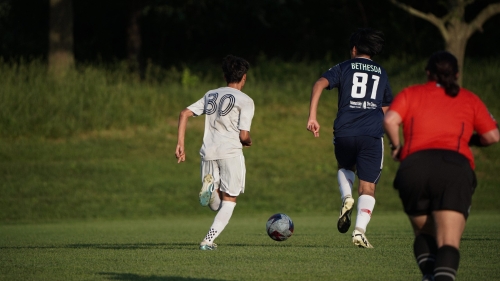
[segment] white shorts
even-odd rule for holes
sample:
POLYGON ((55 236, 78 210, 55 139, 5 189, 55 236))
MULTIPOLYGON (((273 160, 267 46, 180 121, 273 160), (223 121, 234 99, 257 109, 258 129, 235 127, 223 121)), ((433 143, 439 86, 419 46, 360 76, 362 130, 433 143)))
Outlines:
POLYGON ((214 178, 214 187, 217 189, 232 196, 237 196, 241 193, 244 193, 245 185, 245 177, 246 173, 245 160, 243 154, 234 158, 214 160, 201 160, 201 178, 202 182, 205 175, 210 173, 214 178))

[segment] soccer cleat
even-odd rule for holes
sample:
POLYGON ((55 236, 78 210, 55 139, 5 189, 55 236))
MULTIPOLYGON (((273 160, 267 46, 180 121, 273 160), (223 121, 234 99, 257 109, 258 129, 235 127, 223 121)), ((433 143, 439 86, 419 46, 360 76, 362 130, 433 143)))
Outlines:
POLYGON ((337 225, 339 233, 345 233, 348 231, 351 224, 351 215, 354 204, 354 200, 352 197, 348 196, 344 198, 340 213, 340 214, 337 225))
POLYGON ((211 197, 212 193, 214 190, 214 180, 212 174, 208 174, 204 177, 203 181, 203 185, 199 195, 200 204, 203 206, 207 206, 209 204, 211 197))
POLYGON ((216 250, 217 248, 217 244, 213 243, 212 245, 204 244, 205 245, 200 245, 199 249, 202 250, 207 251, 216 250))
POLYGON ((428 275, 424 275, 422 278, 422 281, 434 281, 434 276, 429 274, 428 275))
POLYGON ((354 230, 352 234, 352 240, 353 244, 361 248, 374 248, 369 242, 364 234, 364 233, 361 232, 357 230, 354 230))

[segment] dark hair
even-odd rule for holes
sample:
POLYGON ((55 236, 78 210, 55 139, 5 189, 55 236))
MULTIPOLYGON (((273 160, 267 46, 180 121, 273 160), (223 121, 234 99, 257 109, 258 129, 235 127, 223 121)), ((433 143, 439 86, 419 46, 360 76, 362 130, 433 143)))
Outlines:
POLYGON ((457 96, 460 90, 460 87, 457 82, 458 64, 456 57, 452 54, 446 51, 440 51, 431 55, 427 64, 425 70, 429 72, 429 80, 433 81, 437 81, 445 90, 446 94, 453 97, 457 96))
POLYGON ((371 29, 372 28, 360 28, 350 36, 350 49, 352 50, 353 47, 356 47, 358 54, 363 54, 372 57, 380 53, 382 50, 384 43, 384 36, 383 32, 371 29))
POLYGON ((223 59, 222 66, 223 73, 227 83, 239 83, 242 79, 244 74, 246 74, 250 67, 250 65, 245 59, 231 55, 228 55, 223 59))

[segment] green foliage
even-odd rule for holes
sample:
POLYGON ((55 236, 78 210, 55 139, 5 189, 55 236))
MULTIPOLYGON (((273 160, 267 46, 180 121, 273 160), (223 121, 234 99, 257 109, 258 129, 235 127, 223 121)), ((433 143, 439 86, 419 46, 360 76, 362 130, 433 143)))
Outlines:
MULTIPOLYGON (((117 64, 113 66, 105 66, 83 65, 70 72, 62 79, 54 79, 47 74, 45 65, 39 61, 24 62, 8 64, 0 61, 0 82, 2 86, 0 98, 0 137, 14 138, 24 136, 37 136, 53 138, 66 137, 97 130, 122 129, 133 126, 141 126, 154 127, 164 122, 166 116, 173 116, 171 111, 178 112, 179 108, 193 102, 209 89, 224 85, 219 67, 207 64, 185 66, 182 71, 176 68, 164 69, 150 62, 147 67, 143 81, 127 70, 126 64, 117 64)), ((283 113, 290 115, 289 107, 296 108, 308 102, 310 87, 319 76, 335 63, 330 61, 293 63, 270 59, 262 55, 255 66, 251 66, 245 91, 253 97, 261 112, 268 114, 266 107, 271 104, 283 106, 288 110, 283 113)), ((499 66, 498 59, 469 61, 467 65, 464 85, 475 92, 488 103, 489 108, 496 116, 500 112, 497 93, 500 87, 500 83, 496 82, 499 66)), ((410 84, 423 82, 425 78, 423 70, 426 61, 407 57, 394 57, 382 62, 389 73, 394 94, 398 92, 404 87, 410 84)), ((335 104, 330 104, 328 108, 334 109, 335 104)), ((324 95, 334 95, 333 91, 324 95)))
MULTIPOLYGON (((0 63, 0 82, 2 86, 0 98, 0 137, 39 136, 53 138, 66 137, 81 133, 98 130, 117 129, 124 129, 131 126, 146 126, 151 127, 164 121, 165 113, 178 104, 179 96, 188 97, 187 89, 183 89, 179 83, 174 83, 166 89, 165 83, 155 83, 155 75, 159 74, 149 67, 147 74, 151 74, 146 83, 141 83, 137 78, 128 73, 125 66, 119 65, 114 68, 110 68, 91 66, 84 66, 70 72, 61 79, 54 79, 47 74, 45 64, 35 61, 28 63, 10 64, 0 63)), ((164 76, 176 76, 175 68, 164 76)))
MULTIPOLYGON (((222 85, 218 67, 200 72, 200 66, 190 66, 190 74, 200 78, 197 84, 184 87, 181 82, 182 72, 174 68, 166 70, 150 65, 144 81, 129 75, 121 65, 110 67, 81 66, 62 81, 56 81, 47 76, 42 64, 34 62, 29 64, 0 65, 1 94, 0 99, 0 222, 10 223, 70 220, 161 217, 184 214, 199 215, 206 213, 198 207, 197 196, 200 186, 198 153, 203 135, 204 117, 189 119, 186 141, 187 162, 178 165, 174 157, 178 114, 181 110, 198 99, 208 90, 222 85)), ((312 212, 335 214, 340 204, 333 150, 331 128, 337 107, 336 91, 325 91, 320 102, 318 119, 322 126, 320 138, 314 138, 306 129, 310 90, 318 76, 333 63, 327 62, 291 64, 270 60, 252 66, 244 91, 254 98, 257 107, 251 130, 254 146, 244 150, 247 166, 247 189, 238 202, 238 208, 247 214, 279 211, 306 214, 312 212)), ((473 202, 472 210, 500 211, 500 207, 495 201, 499 196, 500 144, 487 148, 473 149, 477 164, 478 186, 473 202)), ((500 116, 499 83, 494 76, 500 68, 497 60, 468 62, 465 85, 484 99, 493 116, 500 116)), ((424 82, 423 61, 405 58, 395 58, 381 63, 389 70, 394 93, 409 84, 424 82)), ((391 160, 387 151, 381 179, 377 187, 377 211, 401 211, 400 202, 392 183, 398 164, 391 160)))
MULTIPOLYGON (((372 218, 367 235, 375 249, 360 249, 353 246, 349 234, 341 234, 336 231, 334 217, 314 214, 300 215, 293 212, 289 213, 295 224, 295 231, 292 237, 283 242, 272 241, 265 233, 265 223, 270 214, 244 215, 242 210, 237 207, 231 221, 217 240, 219 247, 216 251, 208 252, 198 250, 198 244, 206 233, 212 221, 212 217, 196 216, 142 220, 71 222, 62 222, 54 224, 0 225, 0 280, 319 280, 420 280, 421 276, 414 259, 412 250, 413 236, 409 222, 402 212, 395 213, 377 212, 372 218)), ((500 243, 496 234, 500 232, 499 215, 490 213, 471 213, 462 241, 460 266, 457 277, 461 280, 496 280, 500 273, 498 266, 500 257, 497 253, 500 243)))
POLYGON ((192 74, 188 67, 183 70, 182 76, 181 83, 185 88, 197 86, 200 80, 201 79, 197 76, 192 74))

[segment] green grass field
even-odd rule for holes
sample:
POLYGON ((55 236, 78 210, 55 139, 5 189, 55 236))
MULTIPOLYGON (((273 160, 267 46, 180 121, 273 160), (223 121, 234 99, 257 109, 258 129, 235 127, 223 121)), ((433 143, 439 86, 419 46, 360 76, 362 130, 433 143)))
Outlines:
MULTIPOLYGON (((196 248, 213 220, 214 213, 200 207, 197 198, 200 186, 198 152, 203 134, 203 118, 190 118, 186 140, 187 162, 178 165, 174 156, 178 115, 181 110, 201 97, 208 89, 220 86, 218 70, 166 70, 150 67, 146 80, 141 82, 119 69, 83 66, 60 82, 48 77, 40 63, 9 65, 0 62, 0 224, 0 279, 5 280, 364 280, 419 280, 418 270, 412 256, 412 235, 392 183, 398 165, 386 155, 383 173, 377 189, 375 210, 367 235, 375 247, 374 251, 353 248, 349 235, 340 235, 335 228, 335 220, 340 204, 330 127, 336 112, 336 91, 325 92, 321 98, 318 118, 322 126, 321 137, 316 140, 306 129, 310 88, 319 75, 333 63, 284 63, 270 60, 253 67, 244 91, 255 99, 256 111, 251 131, 254 146, 244 150, 247 167, 246 192, 239 198, 234 216, 218 241, 220 248, 217 252, 201 252, 196 248), (282 243, 275 242, 266 236, 264 229, 267 218, 277 212, 285 212, 295 220, 296 232, 290 240, 282 243)), ((497 202, 500 197, 500 144, 488 148, 474 149, 479 184, 473 199, 472 212, 462 243, 462 258, 458 276, 459 280, 500 280, 498 264, 500 206, 497 202)), ((496 117, 500 116, 499 60, 469 61, 464 83, 466 87, 477 93, 496 117)), ((423 67, 425 61, 395 58, 383 63, 389 72, 394 93, 413 83, 423 82, 423 67)))
MULTIPOLYGON (((212 218, 195 216, 157 219, 72 222, 62 222, 49 224, 7 225, 0 226, 0 280, 171 280, 420 280, 420 275, 413 257, 412 248, 412 233, 406 217, 400 212, 383 212, 374 214, 367 235, 375 249, 362 249, 354 247, 350 241, 350 235, 337 233, 333 216, 289 213, 295 223, 295 233, 288 241, 274 242, 265 234, 265 223, 269 214, 247 216, 237 208, 231 222, 217 240, 219 247, 215 252, 198 251, 198 245, 211 224, 212 218)), ((483 213, 472 213, 463 238, 460 267, 457 280, 500 280, 499 257, 500 237, 499 214, 483 213)))

